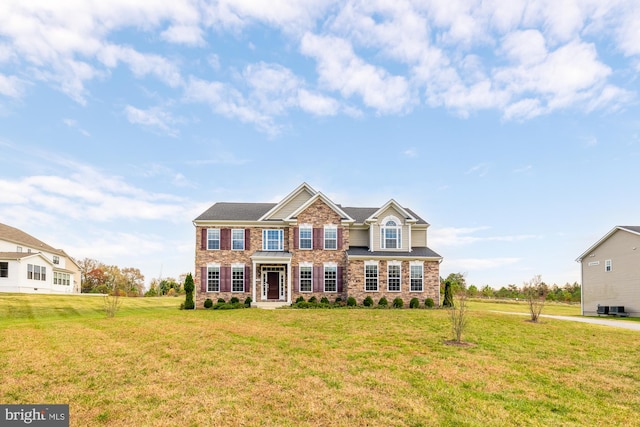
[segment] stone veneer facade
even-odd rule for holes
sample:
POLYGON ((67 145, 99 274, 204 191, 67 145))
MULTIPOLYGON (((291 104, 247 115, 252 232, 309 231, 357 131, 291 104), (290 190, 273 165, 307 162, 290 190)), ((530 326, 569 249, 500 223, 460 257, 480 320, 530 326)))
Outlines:
MULTIPOLYGON (((272 223, 265 222, 264 226, 249 224, 243 227, 241 224, 201 225, 196 224, 196 246, 195 261, 196 269, 194 277, 196 289, 196 308, 201 308, 208 297, 215 303, 218 298, 228 300, 235 296, 242 302, 248 297, 252 297, 254 279, 251 256, 257 251, 262 251, 262 229, 284 229, 284 251, 291 253, 291 275, 300 263, 309 263, 315 266, 321 266, 328 262, 336 264, 342 270, 342 292, 298 292, 295 278, 291 278, 291 299, 292 303, 301 295, 306 301, 313 295, 319 300, 324 296, 333 302, 337 296, 344 300, 348 297, 354 297, 360 305, 366 296, 371 296, 376 304, 384 295, 391 304, 394 298, 401 297, 408 308, 410 299, 416 297, 423 305, 426 298, 432 298, 438 306, 440 302, 439 261, 412 257, 409 252, 398 252, 396 256, 381 257, 373 253, 369 260, 366 255, 350 260, 347 253, 349 249, 349 224, 330 206, 321 199, 317 199, 297 215, 295 224, 287 225, 281 222, 272 223), (216 263, 222 266, 229 266, 234 263, 241 263, 249 267, 249 283, 248 292, 201 292, 202 267, 206 267, 208 263, 216 263), (322 228, 326 225, 335 225, 341 232, 337 250, 313 249, 297 249, 294 241, 297 227, 308 224, 315 228, 322 228), (208 250, 202 247, 202 232, 208 228, 233 229, 242 228, 249 231, 249 249, 243 250, 208 250), (387 261, 401 261, 401 292, 390 292, 387 288, 387 261), (378 261, 378 291, 365 291, 364 278, 364 261, 378 261), (423 292, 410 292, 410 261, 423 263, 423 292)), ((256 299, 260 300, 261 280, 256 282, 256 299)), ((256 274, 258 278, 262 278, 261 265, 257 263, 256 274)))

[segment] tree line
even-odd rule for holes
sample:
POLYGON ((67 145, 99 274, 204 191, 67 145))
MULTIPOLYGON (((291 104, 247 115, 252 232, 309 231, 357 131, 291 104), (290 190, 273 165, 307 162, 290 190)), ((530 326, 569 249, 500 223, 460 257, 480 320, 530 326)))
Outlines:
MULTIPOLYGON (((496 290, 487 284, 479 288, 474 285, 467 286, 463 273, 452 273, 445 278, 440 277, 441 291, 444 295, 445 282, 449 281, 454 292, 463 291, 469 297, 494 298, 527 299, 526 284, 519 286, 513 284, 502 287, 496 290)), ((542 281, 538 286, 541 294, 546 296, 546 301, 567 302, 581 302, 581 286, 576 282, 572 283, 567 283, 562 286, 555 284, 549 285, 542 281)))
POLYGON ((141 296, 144 291, 144 276, 139 269, 130 267, 124 268, 120 268, 114 265, 107 265, 97 260, 89 258, 75 261, 80 266, 81 280, 81 293, 93 293, 112 294, 132 296, 141 296))

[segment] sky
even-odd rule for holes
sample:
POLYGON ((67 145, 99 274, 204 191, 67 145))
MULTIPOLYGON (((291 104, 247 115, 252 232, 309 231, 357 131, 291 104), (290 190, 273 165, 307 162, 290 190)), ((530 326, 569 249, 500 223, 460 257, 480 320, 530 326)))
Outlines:
POLYGON ((640 84, 640 3, 636 0, 443 0, 409 1, 249 0, 95 1, 3 0, 0 4, 0 222, 17 227, 78 259, 93 258, 110 265, 139 268, 148 281, 194 271, 196 236, 192 220, 216 201, 278 202, 304 181, 342 206, 380 207, 392 198, 429 221, 428 246, 442 256, 441 276, 460 272, 475 286, 521 284, 539 273, 548 284, 580 281, 579 256, 616 225, 639 225, 640 198, 634 189, 640 180, 640 84))

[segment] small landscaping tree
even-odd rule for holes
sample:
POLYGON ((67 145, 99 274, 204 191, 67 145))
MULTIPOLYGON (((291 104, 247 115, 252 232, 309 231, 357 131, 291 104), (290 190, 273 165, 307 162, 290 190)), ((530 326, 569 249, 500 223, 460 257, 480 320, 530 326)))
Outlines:
POLYGON ((541 275, 537 275, 523 284, 523 292, 527 301, 530 312, 531 322, 538 322, 539 318, 544 306, 547 293, 547 286, 541 281, 541 275))
POLYGON ((453 307, 454 302, 453 299, 453 292, 452 285, 451 281, 447 280, 445 283, 444 296, 443 306, 446 307, 453 307))
POLYGON ((461 291, 456 294, 455 302, 454 302, 449 306, 450 318, 454 342, 459 344, 462 343, 462 336, 468 322, 467 299, 466 292, 461 291))
POLYGON ((193 292, 195 287, 192 275, 190 273, 186 276, 184 285, 185 295, 184 309, 188 310, 196 308, 193 297, 193 292))

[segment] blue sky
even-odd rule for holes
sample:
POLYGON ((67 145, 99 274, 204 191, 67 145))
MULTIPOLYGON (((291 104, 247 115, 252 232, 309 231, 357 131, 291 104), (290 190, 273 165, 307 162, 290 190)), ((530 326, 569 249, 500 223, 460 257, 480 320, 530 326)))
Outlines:
POLYGON ((548 284, 580 281, 577 256, 616 225, 637 225, 640 200, 633 191, 640 179, 640 112, 638 106, 640 59, 640 3, 634 0, 460 1, 171 1, 4 1, 0 10, 0 222, 20 228, 78 258, 88 257, 123 267, 138 267, 147 278, 176 276, 194 270, 194 218, 216 201, 277 202, 304 181, 344 206, 380 206, 392 197, 430 222, 429 246, 444 257, 440 273, 465 272, 469 283, 497 287, 521 283, 539 273, 548 284))

